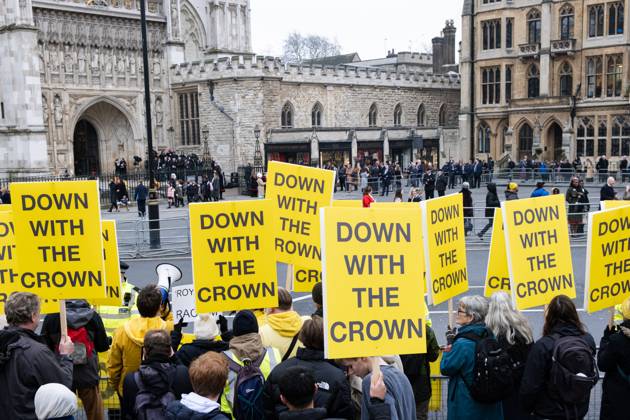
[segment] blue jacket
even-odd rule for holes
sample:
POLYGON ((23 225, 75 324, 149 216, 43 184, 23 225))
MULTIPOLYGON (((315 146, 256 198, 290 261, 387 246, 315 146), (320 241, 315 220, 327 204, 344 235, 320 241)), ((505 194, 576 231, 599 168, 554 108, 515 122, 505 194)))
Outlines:
MULTIPOLYGON (((473 374, 476 343, 466 338, 457 337, 450 352, 444 352, 441 363, 441 373, 449 377, 448 390, 448 420, 466 419, 471 420, 503 420, 502 403, 488 404, 482 404, 475 401, 471 396, 467 386, 473 383, 473 374)), ((484 323, 465 325, 459 329, 458 336, 467 333, 473 333, 481 336, 486 328, 484 323)))
POLYGON ((545 196, 547 196, 551 194, 546 190, 543 188, 536 188, 531 194, 531 195, 532 198, 545 196))
POLYGON ((135 192, 135 197, 134 197, 136 201, 145 200, 146 200, 148 195, 148 191, 147 187, 142 184, 137 186, 135 192))

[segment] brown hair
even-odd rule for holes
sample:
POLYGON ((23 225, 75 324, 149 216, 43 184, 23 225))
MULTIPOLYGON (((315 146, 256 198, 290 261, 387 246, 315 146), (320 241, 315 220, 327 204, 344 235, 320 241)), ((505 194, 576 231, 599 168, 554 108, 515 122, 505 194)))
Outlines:
POLYGON ((143 346, 146 353, 146 358, 155 358, 153 357, 169 358, 172 352, 170 335, 166 330, 160 329, 148 330, 144 337, 143 346))
POLYGON ((5 311, 7 323, 12 326, 17 326, 31 322, 34 315, 40 312, 40 300, 38 296, 32 293, 24 292, 15 292, 10 295, 5 304, 5 311))
POLYGON ((299 333, 299 341, 307 348, 317 350, 324 350, 324 331, 322 318, 318 316, 313 316, 312 318, 305 321, 299 333))
POLYGON ((585 327, 581 322, 574 303, 570 298, 564 295, 560 295, 553 298, 551 302, 548 305, 545 317, 545 321, 543 329, 543 335, 546 336, 551 335, 554 327, 560 323, 570 324, 576 327, 582 334, 586 333, 585 327))
POLYGON ((148 285, 141 290, 138 295, 137 300, 137 306, 141 317, 150 318, 155 317, 159 312, 162 301, 162 297, 161 293, 155 285, 148 285))
POLYGON ((227 361, 223 355, 215 352, 207 352, 194 360, 190 366, 189 371, 189 376, 194 392, 204 397, 213 396, 219 396, 223 390, 227 381, 228 375, 228 365, 227 361))
POLYGON ((292 306, 292 299, 291 295, 285 288, 279 287, 278 290, 278 309, 286 311, 291 310, 292 306))

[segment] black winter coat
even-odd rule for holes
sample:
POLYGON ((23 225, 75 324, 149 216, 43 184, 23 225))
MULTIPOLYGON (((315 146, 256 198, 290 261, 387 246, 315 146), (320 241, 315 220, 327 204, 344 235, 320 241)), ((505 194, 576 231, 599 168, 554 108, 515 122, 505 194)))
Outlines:
POLYGON ((430 375, 430 362, 437 360, 440 354, 440 348, 432 328, 426 326, 427 354, 418 354, 400 355, 404 371, 412 387, 416 404, 429 400, 432 394, 430 375))
POLYGON ((185 344, 176 352, 175 357, 178 363, 183 365, 189 368, 191 363, 200 356, 210 351, 220 353, 229 349, 229 344, 223 341, 219 341, 202 339, 197 339, 191 343, 185 344))
POLYGON ((471 191, 469 189, 463 188, 461 192, 463 196, 464 217, 474 217, 474 215, 473 200, 471 191))
MULTIPOLYGON (((552 357, 555 341, 553 335, 557 334, 561 336, 581 336, 592 349, 594 355, 597 347, 591 334, 581 334, 577 327, 570 324, 560 323, 552 328, 552 335, 544 336, 533 345, 528 356, 521 385, 520 394, 522 406, 528 412, 533 412, 540 417, 553 420, 558 419, 567 420, 565 411, 562 405, 558 400, 554 399, 549 376, 552 364, 552 357)), ((578 417, 582 418, 588 413, 589 401, 576 406, 578 417)))
POLYGON ((601 420, 625 420, 629 419, 628 410, 626 405, 630 392, 630 321, 626 321, 621 325, 622 330, 612 334, 605 332, 601 340, 598 356, 598 366, 601 372, 605 372, 605 376, 603 382, 603 393, 601 403, 601 420))
POLYGON ((514 344, 509 344, 504 336, 498 336, 497 339, 500 346, 506 349, 512 361, 519 364, 521 367, 513 373, 515 379, 517 384, 513 394, 502 401, 503 413, 505 419, 516 420, 534 419, 521 405, 519 397, 520 385, 526 363, 532 344, 526 344, 526 340, 520 335, 516 335, 514 344))
POLYGON ((315 395, 315 408, 325 408, 329 417, 338 418, 354 418, 354 409, 351 397, 350 386, 345 374, 342 370, 325 359, 323 351, 305 348, 299 348, 295 357, 282 362, 273 369, 266 381, 264 392, 264 400, 266 419, 275 420, 279 418, 279 414, 287 409, 280 401, 280 391, 278 383, 280 378, 288 368, 298 366, 312 370, 318 389, 315 395))
POLYGON ((232 417, 218 410, 214 410, 209 413, 204 413, 196 412, 183 405, 180 401, 174 401, 168 405, 166 413, 166 419, 171 420, 232 420, 232 417))
POLYGON ((70 388, 72 384, 72 375, 73 365, 69 358, 56 356, 46 345, 43 339, 30 330, 12 327, 0 331, 0 391, 0 417, 4 420, 37 420, 34 405, 34 395, 41 385, 52 383, 60 383, 70 388))
MULTIPOLYGON (((99 314, 93 310, 88 302, 84 300, 67 300, 66 305, 67 319, 68 327, 74 329, 85 327, 94 344, 94 352, 88 360, 87 364, 81 365, 74 365, 72 390, 91 388, 99 384, 99 366, 98 353, 106 352, 110 346, 106 331, 102 320, 99 314)), ((46 315, 42 327, 41 334, 45 339, 48 346, 53 352, 56 352, 61 337, 59 313, 46 315)))
POLYGON ((488 191, 486 198, 486 202, 485 217, 494 218, 494 208, 500 208, 500 201, 497 193, 496 184, 492 183, 488 183, 487 187, 488 191))
MULTIPOLYGON (((156 359, 143 361, 138 371, 145 387, 156 395, 162 395, 170 390, 174 393, 177 400, 181 399, 182 394, 194 392, 189 378, 188 369, 184 366, 175 364, 167 360, 160 360, 156 359)), ((122 404, 124 405, 123 410, 127 418, 122 420, 132 420, 136 418, 134 409, 137 396, 139 392, 139 388, 135 378, 136 371, 125 375, 123 386, 123 395, 122 404)))

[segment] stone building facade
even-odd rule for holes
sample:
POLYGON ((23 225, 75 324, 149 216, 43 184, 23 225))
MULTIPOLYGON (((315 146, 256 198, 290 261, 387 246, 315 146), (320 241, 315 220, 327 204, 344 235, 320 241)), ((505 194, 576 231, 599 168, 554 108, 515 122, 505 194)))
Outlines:
MULTIPOLYGON (((434 67, 429 54, 400 53, 381 63, 359 62, 340 66, 288 65, 275 58, 255 56, 251 44, 251 13, 249 0, 147 0, 148 41, 154 146, 159 150, 169 149, 213 157, 230 172, 254 159, 254 126, 259 125, 265 158, 316 163, 323 159, 354 161, 367 156, 395 158, 403 163, 419 157, 446 158, 449 150, 457 151, 457 115, 459 107, 459 79, 456 73, 443 74, 454 65, 454 58, 441 58, 439 71, 423 71, 417 66, 434 67)), ((112 172, 116 158, 125 158, 130 165, 135 156, 146 157, 142 59, 138 0, 0 0, 0 55, 5 58, 0 63, 0 176, 45 173, 87 175, 112 172)), ((444 41, 453 44, 455 27, 451 24, 445 31, 444 41)), ((441 41, 440 58, 448 50, 441 41)))
POLYGON ((472 156, 519 159, 526 155, 546 160, 574 159, 576 156, 594 163, 597 156, 608 155, 614 168, 620 157, 630 154, 630 110, 629 97, 630 37, 626 22, 630 16, 627 1, 589 0, 580 1, 522 0, 466 0, 463 8, 460 70, 462 81, 460 127, 461 135, 472 156))

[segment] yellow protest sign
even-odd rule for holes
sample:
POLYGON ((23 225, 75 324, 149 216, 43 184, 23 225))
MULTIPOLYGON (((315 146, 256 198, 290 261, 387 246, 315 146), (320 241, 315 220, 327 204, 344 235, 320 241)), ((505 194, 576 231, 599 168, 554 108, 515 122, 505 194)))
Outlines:
MULTIPOLYGON (((335 175, 332 171, 278 162, 269 162, 268 171, 266 197, 273 203, 275 227, 273 229, 275 236, 273 240, 275 252, 279 261, 307 270, 316 270, 321 271, 321 250, 320 239, 319 210, 323 207, 330 206, 333 202, 333 192, 335 175)), ((310 292, 314 284, 306 282, 293 281, 294 291, 299 292, 310 292)))
POLYGON ((0 298, 0 312, 4 314, 4 305, 10 294, 18 290, 16 280, 19 276, 18 274, 17 259, 15 255, 15 240, 13 220, 12 214, 10 210, 10 206, 0 206, 0 298))
POLYGON ((332 204, 333 207, 339 207, 358 208, 362 208, 363 204, 361 200, 357 199, 352 199, 354 200, 334 200, 332 204))
POLYGON ((105 288, 101 233, 100 207, 97 181, 59 181, 55 182, 18 183, 12 184, 12 206, 16 238, 16 248, 20 275, 18 279, 20 290, 38 294, 43 299, 83 299, 100 298, 105 295, 105 288))
POLYGON ((120 265, 117 240, 116 226, 116 222, 112 220, 104 220, 101 222, 102 228, 103 252, 103 257, 105 268, 106 298, 91 299, 91 303, 95 305, 116 306, 121 306, 123 301, 122 282, 120 270, 120 265))
POLYGON ((626 200, 608 200, 604 201, 600 201, 600 206, 602 210, 606 210, 618 208, 623 207, 630 206, 630 201, 626 200))
POLYGON ((571 298, 576 297, 575 280, 573 272, 564 195, 552 195, 543 197, 508 201, 502 202, 502 214, 504 221, 505 237, 512 292, 516 306, 521 310, 544 305, 550 302, 555 296, 563 294, 571 298))
POLYGON ((510 280, 507 260, 505 238, 501 209, 495 209, 494 216, 488 262, 485 281, 484 296, 489 297, 496 291, 504 291, 510 294, 510 280))
POLYGON ((252 202, 194 203, 189 206, 194 287, 196 298, 196 309, 198 313, 231 311, 245 309, 274 307, 278 305, 276 263, 273 257, 273 244, 272 203, 268 200, 258 200, 252 206, 252 202))
POLYGON ((330 359, 395 354, 426 353, 426 348, 423 271, 420 209, 355 209, 328 207, 321 211, 323 266, 323 296, 326 357, 330 359))
POLYGON ((630 295, 630 205, 604 211, 589 213, 586 269, 585 284, 584 307, 589 312, 593 312, 611 307, 621 303, 630 295))
POLYGON ((421 202, 423 219, 425 259, 427 284, 429 303, 438 305, 468 290, 468 279, 463 216, 463 200, 462 195, 458 193, 421 202))

